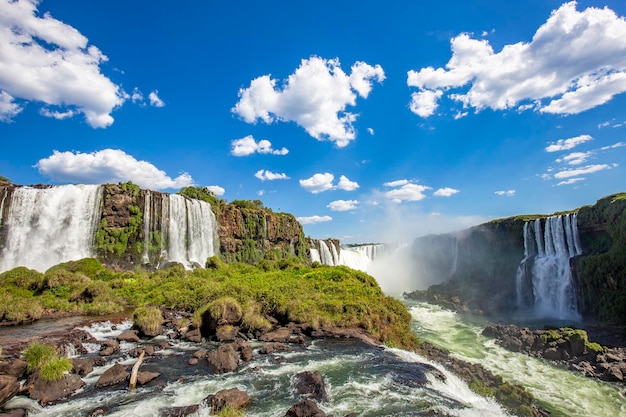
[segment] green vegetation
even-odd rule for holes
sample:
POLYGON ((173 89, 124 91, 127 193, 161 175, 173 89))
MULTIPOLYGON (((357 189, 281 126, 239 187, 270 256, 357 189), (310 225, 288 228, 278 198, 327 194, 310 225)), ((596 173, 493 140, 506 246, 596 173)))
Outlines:
POLYGON ((217 197, 213 192, 206 187, 198 187, 188 186, 190 187, 185 187, 179 190, 178 194, 186 196, 195 199, 207 202, 211 204, 212 210, 218 218, 226 204, 226 201, 217 197))
POLYGON ((229 406, 223 406, 215 415, 218 417, 244 417, 246 414, 244 410, 240 409, 232 408, 229 406))
POLYGON ((136 326, 140 328, 153 334, 160 332, 163 321, 163 317, 160 309, 156 307, 152 306, 142 306, 135 309, 133 316, 133 320, 136 326))
POLYGON ((533 416, 532 404, 533 400, 533 396, 522 386, 503 382, 502 377, 496 376, 492 386, 488 386, 479 380, 475 378, 468 384, 471 390, 484 397, 494 398, 502 405, 519 416, 533 416))
POLYGON ((23 353, 24 358, 27 363, 27 370, 32 373, 39 370, 39 375, 43 380, 48 382, 55 381, 62 379, 64 374, 72 370, 73 366, 70 359, 59 355, 55 347, 50 345, 38 342, 33 342, 27 347, 23 353))
POLYGON ((4 183, 11 184, 11 180, 6 177, 0 175, 0 183, 4 183))
POLYGON ((604 351, 604 347, 597 343, 589 341, 587 331, 580 329, 574 329, 566 327, 546 331, 541 337, 544 343, 548 343, 562 339, 570 342, 570 345, 577 345, 584 346, 584 351, 595 354, 596 355, 604 351))
POLYGON ((385 344, 411 349, 417 347, 417 339, 411 331, 411 317, 405 306, 399 301, 384 294, 374 279, 365 273, 342 266, 336 267, 320 266, 313 268, 298 262, 296 258, 264 261, 258 265, 241 263, 226 265, 214 257, 208 261, 210 268, 186 271, 181 265, 153 272, 143 270, 116 272, 99 266, 92 260, 82 260, 55 266, 42 275, 22 267, 0 274, 0 309, 10 302, 13 312, 12 316, 3 311, 4 321, 21 314, 27 317, 36 309, 51 314, 68 311, 77 314, 103 314, 121 310, 125 307, 142 306, 136 310, 136 319, 147 321, 160 308, 177 309, 196 313, 196 324, 202 312, 210 309, 214 318, 226 311, 235 311, 246 331, 268 331, 271 327, 270 317, 282 324, 292 322, 307 325, 311 330, 325 327, 360 328, 385 344), (2 304, 2 293, 10 294, 2 304))

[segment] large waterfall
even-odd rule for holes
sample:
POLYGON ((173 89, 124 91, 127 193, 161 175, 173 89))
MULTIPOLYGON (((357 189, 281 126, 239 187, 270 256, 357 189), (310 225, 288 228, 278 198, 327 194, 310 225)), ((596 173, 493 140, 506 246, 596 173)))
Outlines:
POLYGON ((576 297, 571 280, 570 258, 582 253, 577 226, 577 214, 568 214, 539 219, 524 223, 524 238, 525 256, 519 266, 516 281, 518 305, 522 307, 531 307, 534 313, 541 317, 546 317, 564 320, 575 320, 580 319, 576 297))
POLYGON ((198 265, 203 267, 208 257, 214 256, 216 252, 217 228, 215 216, 209 203, 174 194, 170 195, 159 193, 153 196, 151 191, 145 191, 143 227, 144 247, 142 258, 143 264, 151 264, 158 267, 168 262, 179 262, 187 268, 191 268, 198 265), (154 239, 157 234, 160 239, 154 239))
MULTIPOLYGON (((97 185, 65 185, 41 189, 26 187, 15 188, 7 209, 0 211, 1 218, 3 211, 8 212, 0 220, 5 237, 3 246, 0 252, 0 272, 19 266, 24 266, 41 271, 59 263, 93 256, 93 239, 100 219, 101 199, 101 187, 97 185)), ((8 203, 5 193, 2 206, 8 203)))
POLYGON ((310 251, 310 257, 312 262, 318 262, 324 265, 336 266, 341 265, 349 266, 348 267, 366 272, 371 262, 384 252, 384 245, 380 244, 367 244, 337 248, 332 240, 315 240, 312 240, 312 247, 310 251))

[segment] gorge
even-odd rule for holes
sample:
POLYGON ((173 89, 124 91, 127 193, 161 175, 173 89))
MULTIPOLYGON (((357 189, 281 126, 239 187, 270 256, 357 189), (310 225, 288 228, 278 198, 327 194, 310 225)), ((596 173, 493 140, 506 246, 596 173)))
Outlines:
MULTIPOLYGON (((15 283, 41 292, 60 291, 52 283, 66 267, 79 290, 69 302, 80 303, 111 295, 95 284, 109 280, 124 297, 153 285, 157 304, 173 299, 167 294, 181 290, 192 304, 205 278, 225 268, 219 262, 239 265, 242 283, 258 272, 249 263, 267 272, 299 270, 306 276, 325 277, 332 289, 349 268, 370 273, 385 290, 386 280, 398 280, 393 274, 403 268, 408 278, 398 288, 406 292, 418 290, 409 296, 453 308, 459 312, 477 312, 494 318, 524 315, 542 322, 586 323, 589 319, 624 324, 626 198, 620 194, 603 198, 593 205, 562 214, 522 216, 498 220, 454 233, 419 237, 409 244, 370 244, 342 246, 337 239, 305 239, 302 228, 291 214, 275 213, 255 202, 223 202, 203 196, 202 190, 191 189, 181 194, 167 194, 141 189, 129 183, 94 186, 77 185, 24 187, 0 186, 0 273, 22 266, 36 270, 20 279, 21 269, 15 269, 15 283), (55 270, 54 264, 95 257, 113 272, 93 268, 93 283, 86 284, 71 262, 55 270), (165 283, 174 274, 182 274, 195 283, 191 288, 168 287, 165 283)), ((319 341, 278 357, 257 357, 244 374, 233 374, 216 378, 192 374, 193 390, 203 391, 209 385, 246 386, 258 400, 269 395, 262 386, 289 385, 290 377, 279 361, 286 361, 292 368, 309 364, 326 371, 332 383, 332 402, 324 410, 340 415, 355 411, 359 416, 442 412, 446 415, 507 415, 507 411, 473 393, 445 369, 432 370, 427 360, 401 349, 387 348, 383 351, 347 344, 319 341), (407 377, 414 365, 418 364, 428 387, 407 377), (385 398, 416 398, 397 410, 385 398), (365 372, 356 372, 364 358, 370 358, 365 372), (370 397, 367 403, 352 401, 366 392, 370 397), (426 405, 417 400, 421 395, 432 399, 426 405), (438 372, 445 372, 445 380, 438 380, 438 372), (327 359, 335 354, 339 363, 327 359)), ((414 332, 422 339, 450 349, 455 357, 486 364, 510 381, 521 381, 553 415, 617 415, 626 410, 626 403, 618 387, 583 381, 570 371, 555 371, 550 365, 531 363, 554 380, 567 380, 567 387, 582 385, 587 392, 605 397, 609 404, 591 400, 589 394, 580 394, 571 407, 554 381, 542 381, 551 388, 548 394, 534 378, 522 376, 526 363, 522 356, 514 356, 515 367, 508 371, 498 358, 510 355, 493 349, 488 340, 477 336, 476 320, 485 323, 484 318, 465 317, 418 301, 404 300, 412 315, 414 332)), ((179 401, 197 401, 199 392, 188 397, 181 393, 191 387, 176 382, 185 372, 171 370, 164 391, 155 384, 141 391, 149 403, 167 392, 179 401)), ((89 410, 90 394, 43 410, 31 405, 40 415, 56 415, 77 406, 81 414, 89 410)), ((362 304, 313 298, 332 314, 371 311, 362 304)), ((278 415, 288 404, 289 394, 271 399, 250 415, 278 415)), ((186 342, 170 346, 166 354, 176 357, 199 347, 186 342)), ((136 415, 152 415, 156 411, 141 400, 132 406, 136 415), (143 414, 136 409, 147 407, 143 414)), ((307 318, 312 306, 292 300, 293 313, 307 318)), ((291 284, 275 281, 276 298, 291 284)), ((130 363, 129 351, 136 346, 126 346, 118 359, 130 363)), ((122 406, 110 415, 126 415, 129 409, 122 406)), ((267 291, 258 298, 270 305, 267 291)), ((98 398, 111 393, 89 391, 98 398)), ((286 313, 279 313, 273 320, 283 320, 286 313)), ((158 372, 170 366, 161 364, 158 372)))

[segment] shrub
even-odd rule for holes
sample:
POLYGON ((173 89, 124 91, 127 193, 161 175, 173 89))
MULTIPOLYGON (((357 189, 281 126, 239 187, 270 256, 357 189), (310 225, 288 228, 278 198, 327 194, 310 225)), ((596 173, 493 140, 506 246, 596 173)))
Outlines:
POLYGON ((218 417, 244 417, 246 414, 244 410, 240 409, 233 408, 229 406, 225 406, 219 410, 215 415, 218 417))
POLYGON ((163 321, 163 317, 160 309, 156 307, 152 306, 143 306, 136 309, 133 315, 133 319, 136 326, 143 330, 147 333, 156 333, 160 332, 163 321))
POLYGON ((26 349, 23 353, 24 358, 27 363, 27 369, 30 373, 39 369, 48 361, 53 358, 56 354, 56 350, 53 346, 46 344, 38 342, 32 342, 26 349))
POLYGON ((63 375, 67 372, 71 371, 73 368, 72 362, 69 358, 56 355, 52 357, 42 365, 39 371, 39 375, 41 379, 47 382, 57 381, 63 378, 63 375))
POLYGON ((23 289, 32 290, 39 290, 43 284, 43 274, 37 271, 24 267, 18 267, 0 274, 0 283, 5 285, 10 284, 23 289))

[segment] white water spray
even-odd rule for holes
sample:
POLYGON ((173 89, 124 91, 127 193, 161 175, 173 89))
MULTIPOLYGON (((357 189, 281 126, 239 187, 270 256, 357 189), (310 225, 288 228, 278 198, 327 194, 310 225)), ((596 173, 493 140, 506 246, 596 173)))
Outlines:
POLYGON ((3 249, 0 255, 0 272, 20 266, 24 266, 43 272, 52 266, 60 263, 94 256, 93 249, 94 238, 100 218, 102 191, 99 185, 63 185, 42 189, 20 187, 15 189, 9 203, 8 213, 2 221, 7 231, 3 249))

